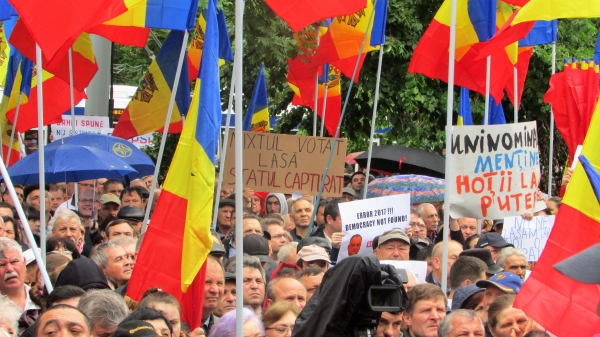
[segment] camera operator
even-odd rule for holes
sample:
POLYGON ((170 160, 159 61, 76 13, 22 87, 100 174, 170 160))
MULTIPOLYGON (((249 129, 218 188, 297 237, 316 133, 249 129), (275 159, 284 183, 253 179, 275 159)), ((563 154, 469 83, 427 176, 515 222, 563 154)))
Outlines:
POLYGON ((378 324, 375 337, 397 337, 402 336, 401 332, 403 313, 402 311, 398 312, 382 312, 380 320, 378 324))

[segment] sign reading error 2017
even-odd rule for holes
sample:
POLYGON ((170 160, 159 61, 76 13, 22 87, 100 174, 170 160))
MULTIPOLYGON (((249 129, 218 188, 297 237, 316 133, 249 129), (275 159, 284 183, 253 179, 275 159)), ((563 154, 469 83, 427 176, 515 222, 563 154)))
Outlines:
MULTIPOLYGON (((340 196, 343 188, 344 170, 344 165, 346 153, 346 139, 338 139, 334 148, 332 138, 287 135, 268 133, 243 132, 243 177, 244 187, 248 187, 258 191, 265 191, 283 193, 290 193, 297 191, 317 195, 320 187, 325 167, 331 151, 333 150, 333 155, 329 170, 325 179, 323 196, 340 196)), ((229 137, 225 167, 224 186, 230 187, 235 185, 235 135, 232 130, 229 137)))
POLYGON ((470 217, 481 219, 502 219, 507 216, 515 216, 532 211, 540 178, 538 141, 536 123, 533 122, 511 124, 478 126, 458 126, 453 128, 451 147, 448 158, 451 162, 448 177, 449 190, 446 195, 451 206, 450 213, 453 218, 470 217))

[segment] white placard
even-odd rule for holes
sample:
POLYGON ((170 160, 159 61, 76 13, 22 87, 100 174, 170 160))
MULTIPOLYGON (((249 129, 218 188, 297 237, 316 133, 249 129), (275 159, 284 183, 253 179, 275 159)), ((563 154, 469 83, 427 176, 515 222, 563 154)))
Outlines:
POLYGON ((427 262, 423 261, 406 261, 386 260, 382 260, 379 264, 388 264, 393 266, 397 269, 405 269, 411 271, 415 276, 417 284, 422 284, 426 283, 427 266, 427 262))
POLYGON ((451 170, 447 174, 448 189, 445 194, 447 203, 452 205, 449 212, 453 218, 468 217, 480 219, 501 219, 507 216, 516 216, 533 210, 540 177, 538 141, 536 122, 526 122, 514 124, 477 126, 453 126, 451 150, 447 152, 451 170))
POLYGON ((372 244, 373 238, 393 228, 400 228, 405 231, 410 219, 410 194, 399 194, 387 196, 342 203, 339 204, 340 214, 342 221, 342 232, 346 234, 342 241, 338 258, 338 262, 347 257, 356 254, 361 255, 373 252, 372 244), (351 244, 351 248, 349 253, 349 244, 351 244))
POLYGON ((502 235, 507 242, 513 244, 515 248, 519 248, 524 251, 528 261, 538 261, 547 241, 554 224, 555 219, 554 215, 532 217, 532 220, 526 220, 520 216, 512 217, 506 217, 504 220, 502 235))

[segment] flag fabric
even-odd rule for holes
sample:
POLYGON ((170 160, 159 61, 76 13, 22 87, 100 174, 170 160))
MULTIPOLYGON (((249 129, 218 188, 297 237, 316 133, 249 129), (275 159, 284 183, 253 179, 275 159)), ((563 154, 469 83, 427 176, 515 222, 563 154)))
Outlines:
POLYGON ((370 45, 374 47, 374 46, 381 45, 385 43, 385 34, 388 12, 388 0, 377 0, 375 11, 375 15, 370 41, 370 45))
MULTIPOLYGON (((70 108, 70 89, 68 84, 61 79, 42 69, 43 111, 43 126, 62 121, 62 114, 70 108)), ((16 109, 12 109, 7 111, 6 115, 11 124, 15 125, 16 130, 22 133, 38 126, 38 111, 37 76, 41 75, 34 66, 31 80, 32 84, 28 102, 20 105, 19 112, 19 116, 16 125, 14 121, 16 109)), ((86 97, 85 92, 74 89, 74 104, 77 104, 86 97)))
POLYGON ((593 18, 600 17, 600 1, 596 0, 584 0, 576 2, 567 2, 556 0, 530 0, 517 12, 513 24, 543 20, 547 21, 564 18, 593 18))
MULTIPOLYGON (((73 85, 77 90, 82 91, 88 86, 98 69, 90 37, 88 33, 83 32, 75 41, 72 46, 73 85)), ((34 39, 21 20, 19 20, 12 31, 10 39, 10 43, 30 60, 36 62, 36 49, 34 39)), ((68 49, 62 49, 56 55, 52 64, 45 60, 42 61, 42 65, 45 70, 53 74, 69 84, 70 78, 70 74, 68 54, 68 49)))
MULTIPOLYGON (((187 55, 187 59, 189 78, 190 83, 198 77, 200 66, 200 61, 202 57, 202 47, 204 43, 204 37, 206 26, 206 19, 207 11, 203 10, 199 16, 194 28, 190 44, 187 55)), ((222 10, 217 10, 217 20, 219 27, 219 51, 220 65, 233 61, 233 54, 232 50, 224 13, 222 10)))
POLYGON ((557 20, 553 20, 549 21, 536 21, 532 28, 525 38, 519 40, 519 47, 526 47, 552 43, 556 42, 557 38, 557 20))
POLYGON ((140 48, 144 48, 146 45, 150 31, 150 28, 141 27, 119 26, 111 25, 105 23, 92 27, 87 30, 87 33, 99 35, 113 42, 122 45, 133 46, 140 48))
POLYGON ((141 27, 162 29, 181 30, 186 30, 191 31, 194 26, 198 5, 198 0, 146 0, 129 7, 126 12, 103 23, 110 26, 120 26, 141 27))
POLYGON ((13 17, 15 17, 19 15, 14 8, 9 2, 8 0, 0 0, 0 21, 8 20, 9 19, 13 17))
POLYGON ((600 64, 600 28, 597 37, 597 39, 594 52, 594 61, 596 65, 600 64))
POLYGON ((268 109, 268 103, 266 81, 264 71, 264 66, 262 63, 256 80, 249 106, 243 118, 243 131, 264 132, 270 132, 270 125, 268 109))
POLYGON ((503 108, 501 103, 497 103, 495 99, 492 97, 490 97, 489 105, 488 118, 488 125, 506 124, 506 120, 503 108))
POLYGON ((4 27, 3 22, 0 22, 0 84, 4 88, 4 83, 8 69, 9 57, 12 48, 8 43, 8 35, 4 27))
POLYGON ((470 101, 469 96, 469 90, 466 88, 461 88, 460 90, 459 111, 458 116, 457 125, 461 126, 464 125, 473 125, 472 116, 472 110, 470 101))
POLYGON ((31 33, 33 40, 40 46, 44 58, 51 63, 55 55, 62 49, 68 49, 83 31, 100 24, 126 12, 129 8, 143 2, 139 0, 105 0, 87 1, 84 6, 79 0, 63 0, 59 1, 43 0, 38 1, 22 0, 9 0, 20 15, 20 19, 31 33), (56 18, 66 18, 60 21, 56 18))
MULTIPOLYGON (((562 274, 553 268, 554 265, 600 242, 600 205, 595 195, 593 187, 580 162, 576 167, 568 186, 558 214, 546 245, 532 273, 518 294, 515 303, 515 307, 521 308, 534 320, 553 334, 559 337, 573 336, 573 326, 563 322, 578 322, 576 336, 591 336, 600 333, 600 317, 595 313, 600 300, 600 293, 597 286, 578 282, 562 274)), ((600 167, 600 153, 597 149, 600 139, 600 106, 597 106, 584 142, 582 154, 596 170, 600 167)))
POLYGON ((128 287, 127 295, 136 300, 140 300, 144 292, 151 287, 158 287, 179 299, 183 307, 183 315, 191 330, 201 325, 205 262, 212 245, 210 230, 215 178, 215 168, 214 163, 221 118, 219 88, 218 45, 219 36, 214 3, 209 0, 207 22, 199 82, 196 81, 192 104, 160 197, 145 236, 136 265, 128 287), (164 261, 169 261, 169 268, 164 268, 164 261))
POLYGON ((300 0, 288 0, 284 1, 278 0, 266 0, 267 5, 283 20, 287 23, 294 32, 297 32, 309 25, 318 21, 324 20, 332 17, 336 17, 350 15, 364 9, 371 0, 334 0, 322 1, 300 0))
MULTIPOLYGON (((522 95, 525 81, 527 77, 529 63, 533 52, 533 47, 519 47, 518 52, 517 63, 514 65, 517 69, 518 93, 518 107, 520 107, 522 100, 522 95)), ((514 105, 514 72, 510 72, 506 83, 504 89, 510 101, 514 105)))
MULTIPOLYGON (((112 135, 126 139, 152 132, 158 131, 164 127, 180 54, 184 36, 184 31, 172 30, 165 40, 162 47, 150 65, 147 72, 141 80, 133 97, 120 118, 119 122, 112 135)), ((182 129, 181 117, 187 114, 190 102, 188 80, 185 75, 187 71, 187 65, 184 61, 182 68, 182 76, 180 76, 169 129, 169 133, 180 133, 182 129)))
POLYGON ((2 135, 2 158, 7 158, 8 152, 11 151, 9 166, 13 164, 20 159, 20 152, 18 136, 16 135, 11 148, 10 143, 10 137, 12 130, 12 125, 8 123, 6 116, 9 107, 14 108, 16 106, 19 95, 21 95, 21 104, 27 103, 31 83, 32 63, 16 50, 6 63, 7 67, 6 77, 3 81, 3 93, 0 105, 0 131, 2 135), (29 74, 24 81, 23 74, 29 74))

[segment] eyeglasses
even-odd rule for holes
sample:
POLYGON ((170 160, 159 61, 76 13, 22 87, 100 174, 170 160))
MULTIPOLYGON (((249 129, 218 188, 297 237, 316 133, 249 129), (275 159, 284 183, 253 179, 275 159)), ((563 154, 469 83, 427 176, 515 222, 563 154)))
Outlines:
POLYGON ((281 233, 283 234, 272 235, 271 238, 272 239, 277 239, 285 237, 285 233, 281 233))
POLYGON ((294 327, 294 325, 278 325, 278 326, 266 328, 266 330, 274 330, 278 333, 280 334, 284 334, 289 331, 291 335, 294 327))

